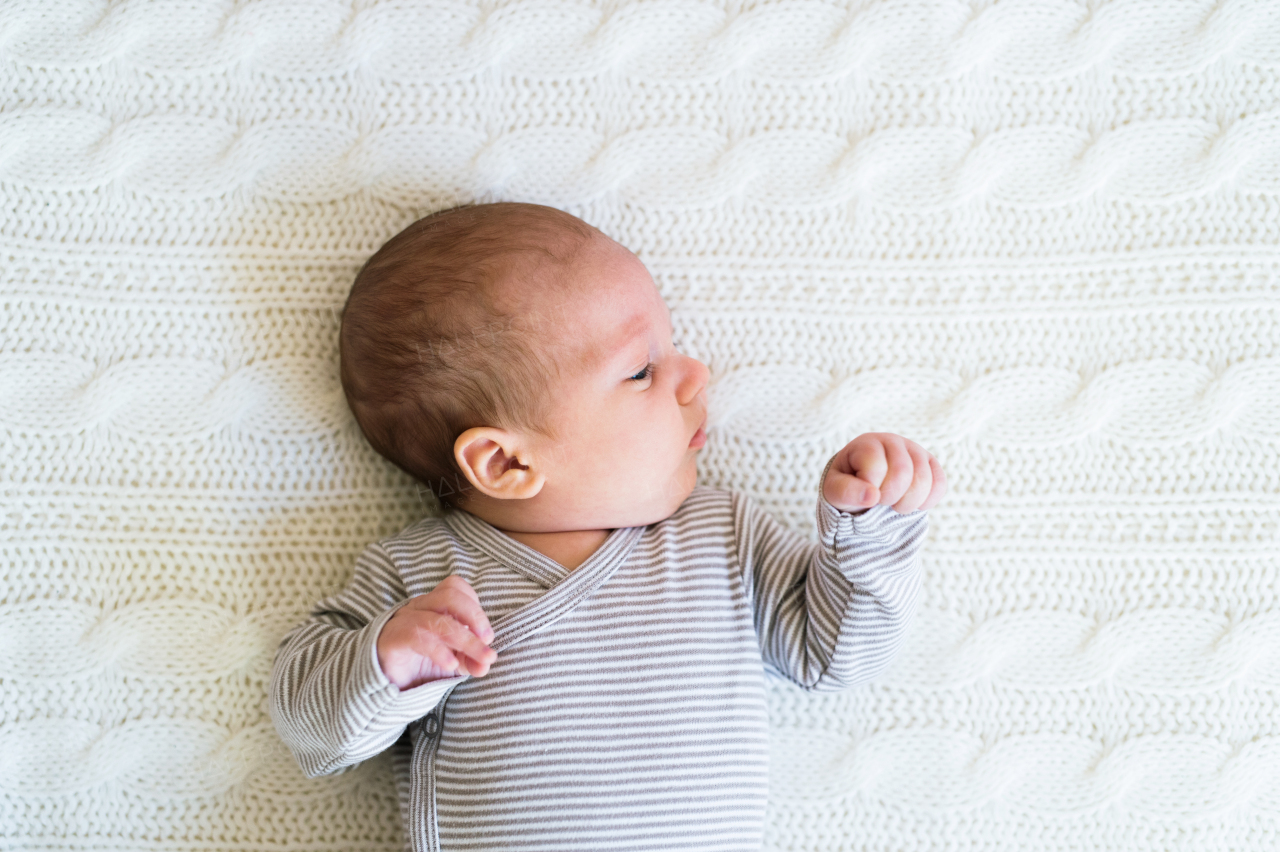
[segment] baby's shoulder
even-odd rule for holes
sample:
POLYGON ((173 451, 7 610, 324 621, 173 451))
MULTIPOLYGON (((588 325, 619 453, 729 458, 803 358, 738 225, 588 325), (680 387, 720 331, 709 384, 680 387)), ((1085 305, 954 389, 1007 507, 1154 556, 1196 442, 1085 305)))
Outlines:
POLYGON ((396 532, 378 539, 367 547, 383 551, 400 569, 407 565, 420 566, 453 562, 457 553, 463 549, 459 534, 441 516, 425 516, 396 532))
POLYGON ((410 596, 428 592, 449 575, 457 574, 473 584, 480 555, 465 545, 465 537, 444 518, 437 516, 426 516, 393 533, 370 543, 359 560, 380 563, 382 574, 393 573, 410 596))
POLYGON ((417 520, 397 531, 378 539, 375 543, 381 546, 393 545, 404 542, 433 539, 451 535, 451 529, 442 517, 428 515, 417 520))

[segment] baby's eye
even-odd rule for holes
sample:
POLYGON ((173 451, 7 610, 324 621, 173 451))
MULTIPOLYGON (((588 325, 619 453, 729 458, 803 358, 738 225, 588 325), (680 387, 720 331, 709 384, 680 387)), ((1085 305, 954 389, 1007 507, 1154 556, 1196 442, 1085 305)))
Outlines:
POLYGON ((652 364, 647 364, 642 371, 630 377, 628 381, 635 381, 637 382, 642 381, 650 376, 652 372, 652 364))

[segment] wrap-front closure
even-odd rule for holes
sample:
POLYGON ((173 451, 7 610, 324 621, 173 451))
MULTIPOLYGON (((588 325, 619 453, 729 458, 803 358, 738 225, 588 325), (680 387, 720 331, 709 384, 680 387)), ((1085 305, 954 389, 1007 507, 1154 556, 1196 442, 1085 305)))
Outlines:
MULTIPOLYGON (((444 520, 468 544, 494 560, 548 589, 534 600, 508 613, 493 623, 494 638, 489 647, 501 653, 566 616, 604 584, 625 562, 644 531, 645 527, 627 527, 613 530, 602 545, 576 569, 570 570, 530 547, 507 536, 486 522, 468 513, 459 511, 444 514, 444 520)), ((437 818, 435 765, 437 753, 446 718, 446 707, 452 687, 431 712, 409 726, 413 744, 409 810, 410 836, 414 852, 440 852, 437 818)))

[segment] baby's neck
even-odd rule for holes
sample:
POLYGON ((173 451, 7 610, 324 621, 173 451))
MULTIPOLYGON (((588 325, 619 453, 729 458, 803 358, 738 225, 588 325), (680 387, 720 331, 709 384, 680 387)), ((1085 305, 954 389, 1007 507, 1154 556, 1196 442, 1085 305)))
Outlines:
POLYGON ((556 532, 522 532, 501 530, 509 537, 526 545, 552 559, 571 571, 575 569, 588 559, 604 542, 613 530, 575 530, 556 532))

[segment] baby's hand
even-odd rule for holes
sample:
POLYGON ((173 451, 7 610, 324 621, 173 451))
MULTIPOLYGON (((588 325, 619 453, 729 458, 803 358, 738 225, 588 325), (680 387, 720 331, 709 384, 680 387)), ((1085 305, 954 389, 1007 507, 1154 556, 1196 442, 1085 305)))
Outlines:
POLYGON ((460 577, 451 574, 430 592, 413 598, 393 615, 383 627, 376 642, 378 663, 385 676, 403 691, 430 681, 460 675, 483 676, 496 659, 496 653, 486 644, 493 639, 493 631, 472 587, 460 577))
POLYGON ((932 455, 915 443, 900 436, 887 433, 867 433, 857 437, 836 454, 822 486, 823 497, 840 511, 858 511, 880 504, 890 505, 899 513, 930 509, 941 501, 946 491, 946 481, 942 468, 932 455))

